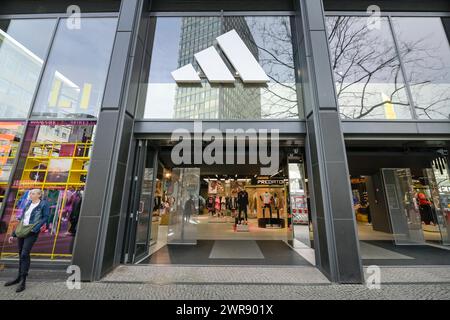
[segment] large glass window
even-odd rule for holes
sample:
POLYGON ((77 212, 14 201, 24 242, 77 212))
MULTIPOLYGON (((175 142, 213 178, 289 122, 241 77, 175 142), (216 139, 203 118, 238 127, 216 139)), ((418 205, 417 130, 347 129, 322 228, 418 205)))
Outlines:
POLYGON ((144 118, 191 119, 299 119, 299 107, 297 102, 296 77, 294 62, 294 52, 292 44, 291 17, 286 16, 244 17, 233 16, 228 17, 156 17, 156 26, 152 52, 152 58, 148 81, 145 106, 141 111, 144 118), (269 78, 267 84, 249 84, 243 82, 232 64, 217 43, 216 38, 234 29, 269 78), (193 55, 213 45, 235 79, 234 83, 209 83, 204 72, 193 55), (202 81, 198 84, 177 84, 170 73, 191 63, 202 81))
POLYGON ((412 97, 417 116, 422 119, 450 119, 450 45, 441 18, 431 17, 422 18, 422 17, 407 18, 403 17, 397 17, 392 19, 393 23, 393 28, 397 37, 402 60, 405 68, 406 77, 411 89, 412 97))
POLYGON ((387 17, 381 18, 378 26, 371 25, 368 17, 328 16, 326 21, 331 57, 331 63, 336 84, 336 90, 341 116, 345 119, 411 119, 411 112, 400 63, 387 17))
POLYGON ((28 114, 37 85, 54 29, 56 21, 55 19, 11 19, 9 20, 0 20, 0 118, 26 118, 28 114))
POLYGON ((37 188, 43 190, 43 198, 48 202, 50 209, 50 217, 41 230, 41 234, 32 252, 33 257, 56 259, 70 258, 76 233, 93 143, 95 132, 95 122, 89 121, 31 121, 25 135, 23 145, 8 197, 4 214, 0 222, 2 226, 0 233, 0 257, 17 257, 16 244, 9 244, 8 239, 18 222, 17 218, 23 214, 23 209, 29 200, 28 196, 29 190, 37 188))
POLYGON ((69 29, 67 25, 67 19, 61 19, 58 28, 53 44, 33 112, 33 116, 53 118, 93 118, 97 116, 103 96, 106 79, 116 27, 117 19, 113 18, 83 18, 80 29, 69 29))

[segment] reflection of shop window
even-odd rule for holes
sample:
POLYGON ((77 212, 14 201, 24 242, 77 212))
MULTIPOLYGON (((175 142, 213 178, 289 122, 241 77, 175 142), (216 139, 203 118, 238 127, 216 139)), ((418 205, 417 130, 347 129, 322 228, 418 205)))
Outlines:
POLYGON ((22 138, 23 132, 23 122, 0 122, 0 211, 3 207, 3 201, 7 191, 8 187, 8 183, 10 178, 12 166, 16 157, 20 142, 22 138))
POLYGON ((31 121, 26 134, 26 138, 23 144, 23 151, 27 156, 19 159, 5 213, 2 219, 3 224, 7 225, 7 229, 0 234, 1 257, 17 257, 16 247, 7 243, 7 239, 17 224, 17 219, 23 212, 23 208, 27 201, 29 189, 37 188, 43 190, 44 198, 49 204, 50 210, 50 217, 43 229, 38 241, 34 247, 32 254, 35 257, 58 259, 70 258, 82 202, 91 151, 93 145, 95 122, 89 121, 59 121, 50 123, 45 121, 31 121))

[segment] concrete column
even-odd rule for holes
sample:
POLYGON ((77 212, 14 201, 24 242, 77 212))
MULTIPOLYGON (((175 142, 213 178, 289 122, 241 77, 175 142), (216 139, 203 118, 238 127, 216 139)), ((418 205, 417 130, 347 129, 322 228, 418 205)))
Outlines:
POLYGON ((121 246, 122 241, 118 241, 118 236, 123 229, 127 213, 128 202, 131 173, 127 166, 132 138, 133 123, 139 83, 144 53, 146 25, 147 20, 141 16, 144 9, 144 0, 122 0, 121 5, 117 30, 103 99, 98 121, 97 128, 84 197, 76 236, 72 263, 81 267, 81 276, 83 281, 90 281, 97 280, 119 263, 121 246))
POLYGON ((331 281, 341 283, 361 283, 363 279, 355 217, 353 212, 351 190, 344 142, 339 115, 325 26, 323 5, 321 0, 296 0, 296 35, 299 49, 300 75, 303 86, 303 94, 307 127, 306 151, 314 228, 314 243, 317 264, 323 273, 328 276, 331 281))

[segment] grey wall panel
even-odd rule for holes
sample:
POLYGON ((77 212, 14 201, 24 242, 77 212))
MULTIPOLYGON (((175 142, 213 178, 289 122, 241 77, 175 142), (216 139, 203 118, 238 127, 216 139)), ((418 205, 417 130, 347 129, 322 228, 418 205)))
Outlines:
POLYGON ((119 112, 112 110, 105 110, 101 112, 97 126, 97 133, 101 133, 96 135, 94 143, 93 155, 93 160, 103 160, 108 161, 111 159, 114 148, 116 147, 115 134, 118 127, 119 117, 119 112))
POLYGON ((335 84, 333 80, 330 62, 328 44, 326 35, 324 31, 316 31, 314 30, 310 32, 311 45, 312 49, 316 85, 318 89, 318 94, 317 98, 320 109, 328 109, 337 110, 337 104, 335 92, 335 84))
POLYGON ((349 212, 354 212, 351 204, 351 199, 349 195, 349 191, 350 187, 349 182, 350 179, 346 169, 347 167, 346 162, 327 162, 326 167, 330 194, 329 195, 333 204, 332 212, 333 216, 333 219, 344 219, 349 217, 349 212))
MULTIPOLYGON (((300 136, 306 134, 306 127, 305 122, 301 120, 297 121, 286 121, 280 120, 282 121, 201 121, 202 127, 205 130, 209 128, 213 128, 221 130, 224 132, 228 129, 247 129, 251 128, 256 130, 263 129, 278 129, 281 134, 296 136, 300 136)), ((192 132, 194 128, 194 121, 190 120, 181 121, 171 120, 143 120, 135 122, 134 133, 138 135, 151 134, 170 134, 175 130, 180 129, 184 129, 192 132)))
POLYGON ((294 10, 293 2, 289 0, 249 0, 245 1, 239 0, 188 0, 190 1, 182 0, 152 0, 151 11, 179 11, 177 12, 213 11, 220 12, 220 10, 229 11, 244 11, 253 10, 257 11, 272 10, 274 11, 279 10, 294 10))
POLYGON ((322 185, 322 180, 320 176, 320 172, 319 165, 317 164, 313 164, 311 165, 312 171, 312 177, 314 177, 314 186, 313 190, 314 190, 315 215, 319 218, 324 219, 325 214, 324 205, 323 193, 321 189, 322 185))
POLYGON ((42 0, 1 0, 0 14, 4 15, 11 14, 37 14, 60 13, 66 13, 69 6, 74 5, 78 5, 83 13, 95 12, 118 12, 120 7, 121 0, 42 0))
POLYGON ((103 255, 103 261, 101 273, 105 274, 113 269, 114 265, 114 261, 117 238, 117 235, 120 217, 117 215, 110 217, 108 223, 107 234, 105 244, 105 249, 103 255))
POLYGON ((417 125, 417 130, 419 134, 433 134, 446 135, 450 135, 450 121, 442 121, 436 122, 428 121, 424 121, 422 122, 418 122, 417 125))
POLYGON ((105 160, 96 160, 92 159, 90 162, 90 166, 84 198, 82 204, 81 212, 83 217, 97 217, 101 216, 103 207, 103 199, 101 196, 104 192, 105 187, 108 186, 109 162, 105 160))
POLYGON ((119 109, 120 106, 122 89, 125 82, 126 68, 128 60, 128 55, 130 48, 129 46, 132 34, 129 32, 117 32, 111 60, 110 68, 108 74, 102 106, 102 109, 119 109))
POLYGON ((355 229, 355 221, 352 219, 344 220, 334 219, 333 221, 336 239, 340 239, 336 243, 336 251, 338 259, 339 279, 340 283, 361 283, 361 276, 360 259, 359 255, 355 255, 353 248, 359 248, 358 238, 353 236, 355 229))
POLYGON ((124 120, 122 130, 123 141, 125 141, 120 145, 118 162, 123 164, 127 164, 129 154, 130 142, 132 138, 133 128, 133 119, 125 113, 124 120))
POLYGON ((406 139, 414 138, 419 139, 429 138, 431 140, 436 139, 435 137, 439 137, 438 139, 449 139, 450 135, 450 121, 440 121, 426 120, 418 121, 414 120, 406 121, 372 120, 374 121, 366 120, 353 121, 343 120, 341 122, 343 131, 346 137, 346 138, 353 139, 359 137, 366 139, 381 138, 389 139, 403 137, 406 139))
POLYGON ((366 11, 369 6, 375 4, 379 6, 382 11, 415 11, 436 12, 445 11, 450 12, 450 2, 447 0, 426 0, 428 1, 420 0, 377 0, 376 2, 372 0, 324 0, 325 11, 366 11))
POLYGON ((418 134, 416 122, 410 122, 400 121, 396 122, 371 121, 342 121, 342 126, 344 134, 359 134, 363 133, 366 134, 402 134, 400 133, 409 134, 418 134))
POLYGON ((310 118, 309 118, 307 122, 308 141, 309 147, 310 145, 311 160, 311 164, 313 165, 317 165, 319 160, 318 156, 317 147, 317 137, 315 133, 314 119, 310 118))
POLYGON ((326 161, 342 161, 342 155, 345 151, 345 148, 342 142, 342 133, 340 125, 339 116, 337 112, 321 112, 321 126, 324 136, 328 138, 323 140, 324 147, 327 151, 326 156, 326 161))
POLYGON ((122 196, 124 192, 124 188, 126 168, 126 164, 124 164, 118 163, 117 166, 115 174, 115 180, 116 180, 113 187, 112 194, 110 214, 113 215, 120 215, 121 208, 122 196))
POLYGON ((74 248, 74 254, 72 264, 80 267, 81 271, 81 281, 91 281, 95 278, 93 276, 94 270, 94 260, 93 258, 96 254, 96 244, 98 239, 99 231, 100 217, 86 217, 83 212, 79 219, 74 248))
POLYGON ((332 277, 331 273, 330 272, 331 267, 330 264, 330 258, 327 252, 329 252, 329 249, 327 241, 327 236, 325 232, 319 232, 319 230, 326 230, 326 225, 325 221, 323 217, 317 217, 317 238, 319 243, 317 245, 315 242, 315 247, 319 247, 319 249, 322 254, 320 254, 318 262, 319 262, 318 266, 323 273, 330 278, 332 277))
POLYGON ((138 91, 140 83, 140 79, 144 54, 144 45, 139 41, 137 41, 135 49, 135 55, 131 60, 132 68, 132 72, 130 82, 128 88, 128 97, 126 107, 127 112, 132 116, 134 116, 136 107, 138 91))

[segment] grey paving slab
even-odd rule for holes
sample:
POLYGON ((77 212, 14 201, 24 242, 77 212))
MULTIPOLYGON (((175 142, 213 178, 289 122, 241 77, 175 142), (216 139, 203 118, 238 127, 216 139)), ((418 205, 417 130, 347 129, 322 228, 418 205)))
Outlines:
MULTIPOLYGON (((411 283, 450 283, 450 267, 446 266, 416 266, 412 267, 404 266, 399 267, 380 267, 381 283, 411 283)), ((367 267, 365 267, 364 270, 366 278, 368 277, 367 267)))
POLYGON ((63 282, 53 283, 29 283, 26 291, 16 294, 13 288, 1 288, 0 293, 0 299, 5 300, 21 299, 38 300, 48 299, 55 300, 104 300, 109 299, 176 300, 275 300, 321 300, 325 299, 338 300, 356 300, 371 299, 375 300, 396 299, 419 300, 450 299, 450 284, 412 285, 385 285, 378 289, 369 289, 363 285, 266 285, 250 284, 240 285, 232 284, 228 285, 208 284, 195 285, 189 284, 169 284, 165 285, 153 284, 109 283, 102 282, 98 283, 83 283, 80 290, 69 290, 63 282))
POLYGON ((124 265, 119 267, 102 279, 103 282, 118 282, 157 283, 259 283, 272 284, 277 283, 296 284, 330 284, 329 280, 315 267, 298 266, 296 267, 286 267, 276 266, 272 267, 262 266, 206 266, 142 265, 125 266, 124 265))

